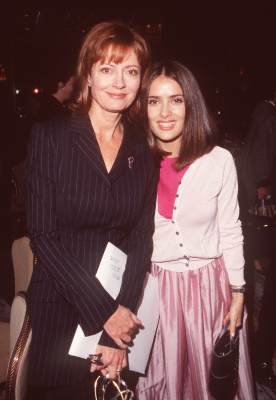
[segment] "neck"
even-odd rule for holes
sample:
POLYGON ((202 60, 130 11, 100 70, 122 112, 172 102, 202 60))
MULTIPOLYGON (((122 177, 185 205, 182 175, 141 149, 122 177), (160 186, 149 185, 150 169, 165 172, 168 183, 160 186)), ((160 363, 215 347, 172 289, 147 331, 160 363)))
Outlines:
POLYGON ((181 141, 181 137, 179 140, 171 142, 164 142, 157 140, 157 144, 160 149, 165 151, 166 152, 171 153, 170 156, 171 157, 178 157, 179 155, 181 141))
POLYGON ((89 115, 95 134, 99 137, 103 137, 107 139, 112 139, 114 135, 118 134, 118 129, 115 129, 120 126, 121 114, 119 113, 115 113, 104 110, 94 103, 91 107, 89 111, 89 115))

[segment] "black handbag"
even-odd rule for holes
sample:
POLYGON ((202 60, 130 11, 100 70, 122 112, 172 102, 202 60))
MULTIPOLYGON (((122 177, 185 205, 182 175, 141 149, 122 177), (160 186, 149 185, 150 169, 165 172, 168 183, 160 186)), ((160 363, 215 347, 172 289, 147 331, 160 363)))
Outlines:
POLYGON ((239 332, 237 329, 234 338, 230 338, 229 329, 223 328, 215 343, 212 355, 211 366, 209 381, 209 390, 216 400, 229 400, 233 398, 237 392, 238 384, 239 354, 239 332))

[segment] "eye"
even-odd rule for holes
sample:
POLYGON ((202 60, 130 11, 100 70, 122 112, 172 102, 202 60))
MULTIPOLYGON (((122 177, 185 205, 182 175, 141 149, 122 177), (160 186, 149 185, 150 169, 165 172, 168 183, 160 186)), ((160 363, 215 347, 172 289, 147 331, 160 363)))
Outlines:
POLYGON ((139 74, 139 70, 135 68, 130 69, 128 70, 128 74, 131 76, 138 76, 139 74))
POLYGON ((184 98, 181 96, 177 97, 174 97, 173 99, 173 103, 180 104, 184 102, 184 98))
POLYGON ((109 67, 104 66, 106 67, 101 67, 100 70, 102 73, 107 74, 111 72, 113 70, 109 67))
POLYGON ((148 101, 148 105, 154 105, 158 104, 158 99, 154 98, 149 98, 148 101))

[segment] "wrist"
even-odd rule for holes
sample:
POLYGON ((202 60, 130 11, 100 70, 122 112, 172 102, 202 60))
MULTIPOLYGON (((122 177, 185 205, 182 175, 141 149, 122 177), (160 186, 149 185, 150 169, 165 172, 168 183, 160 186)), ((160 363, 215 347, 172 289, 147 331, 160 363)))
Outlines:
POLYGON ((235 301, 244 301, 244 293, 237 292, 233 292, 235 293, 232 293, 232 300, 235 301))
POLYGON ((246 290, 246 286, 245 284, 243 285, 230 285, 231 291, 233 293, 239 293, 244 294, 246 290))

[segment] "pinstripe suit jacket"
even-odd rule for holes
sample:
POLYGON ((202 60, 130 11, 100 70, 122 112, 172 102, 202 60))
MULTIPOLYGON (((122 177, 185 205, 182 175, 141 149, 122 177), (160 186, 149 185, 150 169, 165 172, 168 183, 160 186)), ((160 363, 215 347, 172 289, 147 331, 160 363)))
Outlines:
MULTIPOLYGON (((85 115, 74 115, 67 120, 51 121, 34 127, 27 159, 26 182, 27 226, 33 250, 38 259, 38 263, 35 267, 28 293, 28 300, 33 332, 31 350, 30 371, 31 383, 41 385, 63 385, 79 381, 87 369, 87 363, 80 359, 67 355, 77 324, 81 325, 86 335, 92 334, 102 329, 104 323, 116 309, 119 303, 135 311, 140 296, 146 271, 149 265, 152 249, 152 240, 156 187, 156 169, 148 148, 144 140, 137 135, 129 125, 125 123, 125 136, 111 171, 107 173, 89 117, 85 115), (103 288, 94 276, 108 240, 128 254, 128 259, 121 289, 118 297, 115 301, 103 288)), ((105 332, 101 340, 101 344, 112 345, 112 340, 105 332)))

